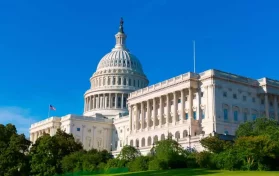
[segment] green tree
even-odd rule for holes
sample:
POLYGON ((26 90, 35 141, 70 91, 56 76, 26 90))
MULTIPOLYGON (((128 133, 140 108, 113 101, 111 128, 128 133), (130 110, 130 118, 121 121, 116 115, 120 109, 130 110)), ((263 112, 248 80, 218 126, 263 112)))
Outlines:
POLYGON ((134 160, 135 158, 140 156, 142 154, 139 151, 139 150, 132 146, 127 145, 125 146, 124 146, 117 157, 119 159, 130 161, 134 160))
POLYGON ((271 137, 271 139, 278 141, 279 139, 279 127, 278 122, 272 119, 267 119, 269 118, 261 117, 263 118, 258 118, 254 121, 249 121, 244 123, 240 125, 236 132, 236 136, 238 137, 247 136, 252 136, 267 135, 271 137))
POLYGON ((53 136, 52 137, 47 134, 46 134, 39 138, 36 142, 32 147, 30 152, 31 162, 31 170, 32 174, 37 175, 53 175, 57 173, 59 174, 62 173, 62 169, 61 162, 63 158, 64 157, 76 151, 82 150, 82 145, 79 143, 75 142, 74 138, 72 134, 68 134, 58 129, 57 133, 53 136))
POLYGON ((201 142, 201 145, 209 151, 215 153, 219 153, 232 147, 232 143, 228 141, 221 140, 217 137, 219 136, 208 136, 208 137, 201 139, 200 144, 201 142))
POLYGON ((0 124, 0 175, 10 176, 17 175, 22 176, 29 175, 29 159, 27 154, 28 152, 28 148, 30 145, 30 141, 25 138, 24 134, 17 134, 17 131, 15 126, 11 124, 4 125, 0 124))
POLYGON ((160 141, 157 142, 155 148, 155 159, 159 161, 157 162, 160 163, 162 161, 166 163, 167 163, 168 167, 173 168, 181 168, 186 167, 186 161, 187 153, 178 142, 169 138, 168 139, 160 141))
POLYGON ((235 143, 234 147, 237 152, 237 154, 238 158, 242 159, 245 169, 250 170, 257 167, 255 166, 260 164, 265 165, 264 159, 267 157, 275 159, 278 150, 278 146, 276 142, 272 140, 271 140, 269 136, 244 136, 246 137, 241 137, 236 140, 235 143))

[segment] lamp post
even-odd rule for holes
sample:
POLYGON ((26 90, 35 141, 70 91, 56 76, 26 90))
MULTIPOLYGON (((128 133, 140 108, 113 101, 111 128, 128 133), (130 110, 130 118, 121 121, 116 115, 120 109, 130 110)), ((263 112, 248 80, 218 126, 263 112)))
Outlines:
POLYGON ((155 149, 154 146, 154 142, 153 141, 151 152, 152 152, 152 156, 156 155, 155 154, 155 150, 154 152, 155 149))

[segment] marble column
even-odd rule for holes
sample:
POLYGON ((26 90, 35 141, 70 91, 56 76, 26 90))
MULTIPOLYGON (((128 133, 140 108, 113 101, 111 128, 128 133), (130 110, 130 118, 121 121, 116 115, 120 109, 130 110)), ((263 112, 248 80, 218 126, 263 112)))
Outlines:
POLYGON ((109 107, 107 108, 111 108, 112 106, 112 98, 111 100, 112 96, 111 98, 111 93, 109 93, 109 100, 108 98, 109 103, 109 107))
POLYGON ((156 124, 156 98, 153 98, 153 130, 155 128, 156 124))
POLYGON ((92 109, 95 109, 95 95, 93 95, 92 98, 92 109))
POLYGON ((150 126, 150 100, 147 100, 147 130, 149 130, 150 126))
POLYGON ((103 97, 101 93, 100 95, 100 109, 104 108, 103 107, 103 97))
POLYGON ((166 94, 166 101, 167 107, 166 118, 166 122, 167 126, 169 126, 170 112, 170 99, 169 94, 166 94))
POLYGON ((105 108, 109 107, 108 106, 108 96, 106 94, 105 99, 105 108))
POLYGON ((176 124, 177 118, 177 96, 176 92, 173 92, 173 95, 174 99, 173 97, 174 103, 173 113, 172 124, 175 125, 176 124))
POLYGON ((124 94, 122 92, 121 99, 121 109, 123 109, 124 99, 124 94))
POLYGON ((275 120, 279 121, 278 120, 278 104, 277 97, 278 96, 274 95, 274 106, 275 120))
POLYGON ((86 98, 84 98, 84 112, 86 112, 86 98))
POLYGON ((90 98, 89 103, 90 101, 89 106, 89 111, 93 109, 92 106, 92 96, 90 96, 90 98))
POLYGON ((115 97, 115 110, 117 107, 117 100, 118 102, 117 98, 118 100, 117 94, 116 92, 115 97))
POLYGON ((144 104, 145 103, 141 102, 141 130, 145 129, 144 128, 144 124, 145 118, 144 119, 145 115, 144 108, 144 104))
POLYGON ((164 97, 160 96, 160 110, 159 119, 160 117, 159 122, 159 127, 162 127, 163 119, 163 107, 164 109, 163 104, 163 98, 164 97))
POLYGON ((129 126, 130 130, 130 135, 132 133, 133 129, 132 130, 133 123, 132 125, 133 121, 133 113, 132 108, 133 110, 132 105, 130 105, 129 108, 129 120, 130 128, 129 126))
POLYGON ((269 106, 268 95, 266 92, 265 97, 265 109, 266 117, 269 118, 269 106))
POLYGON ((96 109, 99 109, 99 99, 100 95, 98 94, 96 98, 96 109))
POLYGON ((136 126, 135 124, 136 128, 136 132, 139 128, 139 115, 138 104, 135 105, 136 111, 135 115, 136 113, 136 118, 135 116, 136 120, 136 126))
MULTIPOLYGON (((188 110, 188 114, 190 121, 190 128, 192 128, 192 124, 191 121, 192 123, 193 117, 193 89, 191 86, 189 89, 189 98, 188 102, 189 100, 188 107, 189 105, 188 110)), ((192 135, 192 129, 189 131, 189 134, 192 135)))
POLYGON ((184 120, 185 116, 185 109, 184 111, 185 107, 185 96, 183 88, 181 91, 181 111, 180 109, 181 114, 180 112, 181 116, 180 123, 182 124, 184 120))

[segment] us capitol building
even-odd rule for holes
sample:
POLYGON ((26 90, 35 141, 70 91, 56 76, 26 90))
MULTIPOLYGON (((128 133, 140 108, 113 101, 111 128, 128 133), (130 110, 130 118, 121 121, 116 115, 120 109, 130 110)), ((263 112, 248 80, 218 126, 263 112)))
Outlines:
POLYGON ((127 35, 124 33, 123 22, 121 19, 119 30, 115 36, 116 40, 116 45, 111 51, 102 58, 97 67, 97 69, 90 79, 91 87, 84 93, 84 111, 83 115, 77 115, 69 114, 62 117, 51 117, 42 121, 32 124, 30 128, 30 139, 33 143, 41 136, 45 133, 54 135, 59 128, 68 133, 72 133, 76 140, 81 142, 86 150, 93 148, 100 150, 105 149, 112 152, 116 156, 125 145, 131 145, 136 147, 140 150, 142 154, 147 154, 157 141, 165 139, 170 136, 177 141, 185 148, 194 148, 199 151, 203 150, 199 141, 203 138, 209 135, 220 134, 225 137, 233 136, 240 123, 255 119, 261 116, 278 120, 278 111, 279 81, 263 78, 256 80, 236 75, 213 69, 208 70, 198 74, 191 72, 183 74, 153 85, 148 86, 149 81, 143 71, 142 65, 137 57, 130 52, 126 46, 126 41, 127 35))

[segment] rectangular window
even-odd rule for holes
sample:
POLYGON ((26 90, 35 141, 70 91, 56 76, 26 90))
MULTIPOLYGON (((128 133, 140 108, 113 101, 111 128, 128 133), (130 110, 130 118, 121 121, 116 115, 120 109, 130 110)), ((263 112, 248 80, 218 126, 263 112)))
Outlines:
POLYGON ((227 97, 227 92, 223 92, 223 97, 227 97))
POLYGON ((113 77, 113 83, 111 84, 115 85, 115 77, 113 77))
POLYGON ((202 91, 201 93, 201 97, 203 97, 204 93, 202 91))
POLYGON ((80 128, 77 128, 77 131, 80 131, 80 128))
POLYGON ((129 86, 131 86, 131 79, 129 79, 129 86))
POLYGON ((243 101, 246 101, 246 96, 243 96, 243 101))
POLYGON ((126 85, 126 78, 124 78, 124 85, 126 85))
POLYGON ((194 120, 196 120, 196 110, 195 112, 194 110, 193 115, 194 120))
POLYGON ((237 95, 235 94, 233 94, 233 98, 236 99, 237 99, 237 95))
POLYGON ((248 121, 247 120, 247 114, 248 113, 244 112, 244 122, 248 121))
POLYGON ((188 113, 185 114, 185 118, 187 121, 188 117, 188 113))
POLYGON ((224 109, 224 120, 228 120, 228 110, 226 109, 224 109))
POLYGON ((264 101, 265 100, 261 99, 261 104, 264 105, 264 101))
POLYGON ((252 99, 252 102, 255 102, 256 101, 254 96, 252 99))
POLYGON ((270 107, 273 107, 273 102, 270 102, 270 107))
POLYGON ((118 78, 118 85, 121 85, 121 78, 118 78))
POLYGON ((178 103, 181 103, 181 99, 178 99, 178 103))
POLYGON ((121 97, 118 97, 118 100, 117 105, 119 109, 121 106, 121 97))
POLYGON ((135 88, 135 84, 136 84, 134 79, 134 86, 135 88))
POLYGON ((238 111, 234 111, 234 121, 238 121, 238 111))

